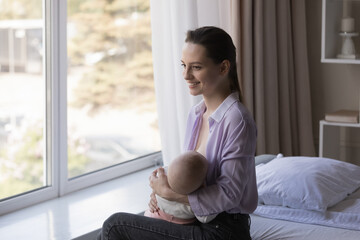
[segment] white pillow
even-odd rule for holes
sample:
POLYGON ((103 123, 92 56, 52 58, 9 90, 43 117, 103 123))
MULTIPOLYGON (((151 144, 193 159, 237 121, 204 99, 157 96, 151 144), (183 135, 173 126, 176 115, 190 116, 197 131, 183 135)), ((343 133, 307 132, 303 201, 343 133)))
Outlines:
POLYGON ((259 197, 259 204, 282 206, 293 208, 311 210, 323 211, 341 201, 349 194, 353 192, 360 187, 360 167, 352 164, 332 159, 313 157, 285 157, 281 158, 277 158, 265 164, 260 165, 256 167, 257 182, 259 197))

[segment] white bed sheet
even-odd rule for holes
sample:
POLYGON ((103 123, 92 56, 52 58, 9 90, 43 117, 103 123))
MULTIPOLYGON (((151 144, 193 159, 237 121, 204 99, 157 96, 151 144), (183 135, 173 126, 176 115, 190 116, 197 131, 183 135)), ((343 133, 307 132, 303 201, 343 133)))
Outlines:
POLYGON ((251 215, 251 223, 250 232, 253 240, 360 240, 360 231, 329 227, 317 225, 294 222, 267 218, 254 215, 251 215))
POLYGON ((314 211, 299 209, 294 209, 281 206, 277 206, 259 205, 255 211, 254 214, 259 216, 277 219, 293 221, 297 222, 314 224, 333 227, 343 228, 352 230, 356 230, 360 231, 360 188, 342 201, 330 208, 325 212, 314 211))
POLYGON ((324 213, 313 211, 297 209, 293 209, 280 206, 271 206, 259 205, 258 207, 252 216, 251 232, 253 239, 318 239, 323 240, 333 239, 360 240, 360 187, 359 189, 339 203, 329 209, 324 213))

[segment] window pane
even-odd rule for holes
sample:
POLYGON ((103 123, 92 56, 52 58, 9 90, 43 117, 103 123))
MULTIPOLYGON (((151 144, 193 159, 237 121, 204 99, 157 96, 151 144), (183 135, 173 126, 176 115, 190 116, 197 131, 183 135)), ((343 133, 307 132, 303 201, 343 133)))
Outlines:
POLYGON ((45 116, 45 79, 43 71, 43 32, 42 0, 0 0, 0 7, 0 199, 6 198, 42 187, 46 185, 45 162, 46 153, 44 132, 45 116))
POLYGON ((67 28, 68 44, 68 109, 68 174, 70 178, 99 169, 126 161, 160 150, 160 143, 158 129, 153 77, 151 47, 150 0, 115 0, 111 1, 99 0, 68 0, 68 23, 67 28))

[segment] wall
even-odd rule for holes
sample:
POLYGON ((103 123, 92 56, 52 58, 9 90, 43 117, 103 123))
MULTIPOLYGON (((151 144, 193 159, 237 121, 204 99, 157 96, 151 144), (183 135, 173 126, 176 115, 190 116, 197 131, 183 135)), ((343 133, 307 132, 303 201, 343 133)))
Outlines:
MULTIPOLYGON (((318 150, 319 134, 319 121, 324 118, 325 113, 335 111, 341 109, 359 109, 360 85, 360 64, 344 64, 320 63, 321 53, 321 28, 322 0, 305 0, 306 4, 307 38, 311 89, 313 126, 315 146, 318 150)), ((340 159, 352 162, 360 163, 360 129, 352 128, 346 128, 341 130, 340 134, 340 146, 342 146, 340 150, 340 159)), ((360 41, 360 37, 356 37, 354 41, 360 41)), ((360 53, 360 48, 356 50, 360 53)))

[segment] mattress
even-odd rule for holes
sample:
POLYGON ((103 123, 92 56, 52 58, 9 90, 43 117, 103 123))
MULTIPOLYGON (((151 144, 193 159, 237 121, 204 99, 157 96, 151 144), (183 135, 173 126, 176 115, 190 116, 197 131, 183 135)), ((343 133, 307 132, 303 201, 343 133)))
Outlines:
POLYGON ((253 240, 285 240, 283 239, 292 240, 360 240, 360 231, 337 228, 318 225, 301 223, 289 221, 267 218, 255 215, 251 215, 251 223, 250 232, 253 240))

